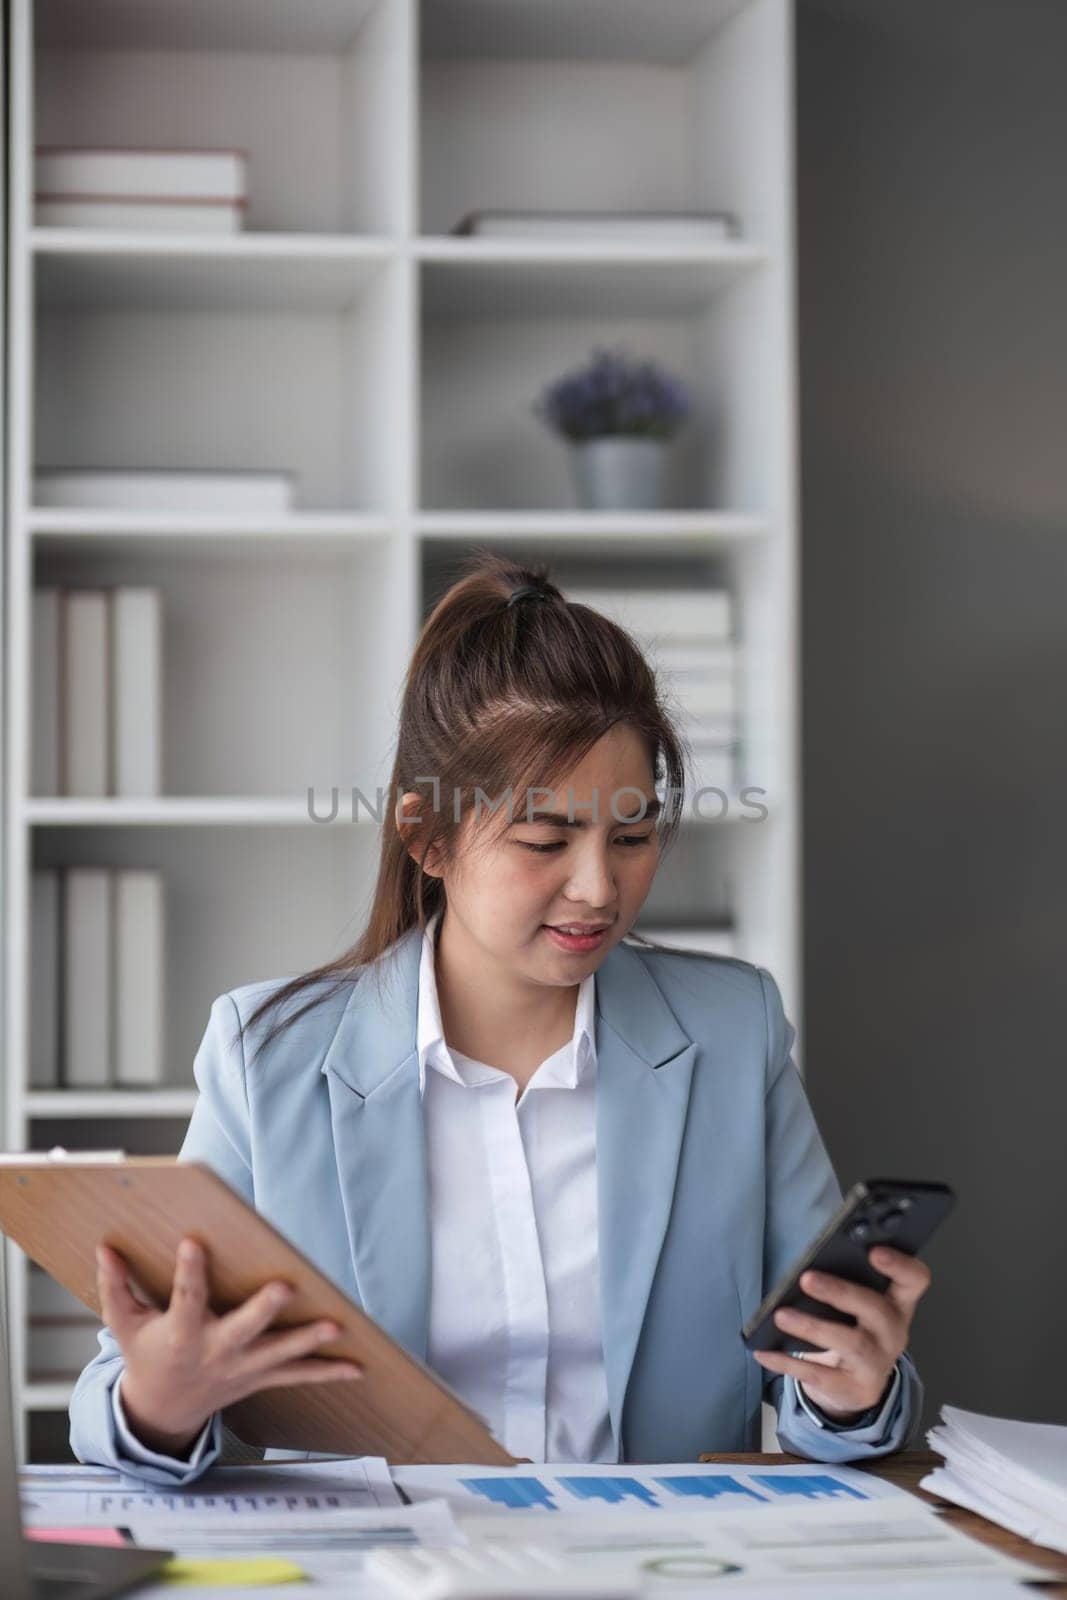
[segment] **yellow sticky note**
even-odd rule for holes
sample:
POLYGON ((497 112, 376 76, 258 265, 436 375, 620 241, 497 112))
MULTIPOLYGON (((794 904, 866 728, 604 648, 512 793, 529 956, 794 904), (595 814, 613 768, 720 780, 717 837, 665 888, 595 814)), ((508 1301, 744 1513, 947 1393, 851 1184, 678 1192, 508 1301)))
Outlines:
POLYGON ((158 1575, 163 1581, 179 1586, 245 1586, 306 1581, 307 1574, 292 1562, 277 1558, 194 1558, 172 1557, 165 1564, 158 1575))

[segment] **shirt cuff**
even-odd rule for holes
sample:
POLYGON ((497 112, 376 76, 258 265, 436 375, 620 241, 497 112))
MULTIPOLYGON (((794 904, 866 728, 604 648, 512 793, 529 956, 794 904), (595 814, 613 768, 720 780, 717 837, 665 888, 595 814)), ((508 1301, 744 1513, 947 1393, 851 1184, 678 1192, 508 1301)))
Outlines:
POLYGON ((198 1466, 211 1440, 212 1418, 208 1418, 189 1457, 169 1456, 151 1449, 144 1444, 132 1433, 124 1413, 120 1392, 122 1372, 111 1389, 111 1404, 117 1440, 124 1456, 137 1463, 182 1471, 190 1471, 198 1466))
POLYGON ((795 1391, 799 1404, 815 1425, 836 1433, 847 1433, 860 1428, 883 1427, 896 1401, 901 1385, 901 1373, 898 1361, 887 1393, 883 1401, 846 1423, 829 1417, 806 1396, 801 1380, 795 1381, 795 1391))

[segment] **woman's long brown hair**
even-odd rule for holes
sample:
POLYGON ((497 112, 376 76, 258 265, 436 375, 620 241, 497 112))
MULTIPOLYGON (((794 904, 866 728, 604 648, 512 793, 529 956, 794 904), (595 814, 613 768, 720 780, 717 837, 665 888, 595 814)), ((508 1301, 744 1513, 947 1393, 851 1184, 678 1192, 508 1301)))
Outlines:
MULTIPOLYGON (((683 813, 685 780, 692 754, 661 697, 653 670, 629 633, 595 609, 567 599, 548 577, 547 562, 524 564, 481 549, 468 558, 464 573, 443 595, 424 624, 406 676, 374 894, 367 925, 357 942, 335 959, 294 978, 271 992, 242 1025, 238 1039, 271 1011, 287 1010, 264 1034, 259 1049, 311 1009, 353 982, 413 926, 423 928, 446 901, 442 879, 423 870, 422 862, 435 850, 437 870, 456 859, 462 827, 480 789, 483 815, 510 790, 523 813, 529 788, 559 784, 604 734, 621 723, 635 730, 645 743, 655 784, 667 785, 657 823, 661 853, 674 841, 683 813), (419 793, 422 849, 416 862, 394 822, 403 793, 419 793), (545 598, 525 597, 508 606, 509 595, 523 585, 534 585, 545 598), (313 988, 317 992, 294 1012, 289 1005, 313 988)), ((501 831, 509 818, 501 811, 501 831)))

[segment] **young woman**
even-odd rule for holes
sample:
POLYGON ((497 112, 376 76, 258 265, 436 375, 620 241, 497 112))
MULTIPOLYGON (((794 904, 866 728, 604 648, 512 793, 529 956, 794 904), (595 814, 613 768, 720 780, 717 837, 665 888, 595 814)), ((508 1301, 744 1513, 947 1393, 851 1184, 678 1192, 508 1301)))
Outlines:
MULTIPOLYGON (((892 1249, 871 1254, 892 1283, 884 1296, 831 1277, 805 1284, 823 1302, 854 1314, 856 1325, 782 1312, 780 1324, 822 1348, 806 1360, 745 1351, 740 1327, 839 1202, 839 1190, 790 1054, 794 1036, 771 973, 745 961, 674 952, 628 938, 684 812, 685 751, 646 661, 628 634, 590 608, 567 601, 545 572, 483 553, 441 600, 426 623, 407 676, 373 906, 363 937, 338 960, 297 978, 242 986, 216 999, 193 1070, 200 1091, 180 1157, 208 1162, 393 1336, 469 1401, 513 1456, 540 1461, 665 1461, 760 1447, 760 1399, 774 1400, 782 1446, 815 1459, 839 1462, 897 1450, 917 1427, 923 1389, 904 1347, 928 1269, 892 1249)), ((221 1456, 221 1408, 261 1388, 298 1382, 360 1381, 358 1370, 321 1354, 338 1329, 326 1323, 268 1332, 287 1291, 271 1283, 224 1316, 208 1308, 204 1250, 188 1239, 178 1253, 168 1309, 147 1309, 131 1294, 121 1256, 99 1249, 99 1289, 107 1327, 71 1398, 71 1444, 78 1457, 170 1485, 192 1482, 221 1456)))

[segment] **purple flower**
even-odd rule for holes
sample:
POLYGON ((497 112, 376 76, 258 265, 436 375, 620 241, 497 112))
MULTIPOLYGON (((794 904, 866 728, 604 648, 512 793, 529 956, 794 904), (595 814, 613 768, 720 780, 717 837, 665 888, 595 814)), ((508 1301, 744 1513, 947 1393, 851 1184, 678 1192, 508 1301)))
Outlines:
POLYGON ((532 409, 551 429, 574 441, 620 434, 666 439, 672 436, 690 413, 690 401, 684 385, 649 362, 630 359, 622 349, 615 352, 596 346, 586 366, 573 370, 546 387, 532 409))

